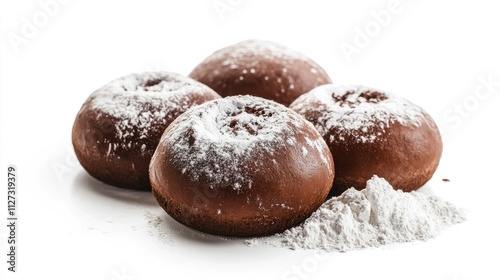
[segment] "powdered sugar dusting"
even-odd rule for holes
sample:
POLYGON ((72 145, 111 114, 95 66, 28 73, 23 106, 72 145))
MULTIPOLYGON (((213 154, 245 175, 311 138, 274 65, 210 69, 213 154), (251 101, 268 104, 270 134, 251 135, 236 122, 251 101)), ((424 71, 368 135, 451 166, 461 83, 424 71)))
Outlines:
MULTIPOLYGON (((209 187, 226 186, 235 190, 250 189, 253 183, 248 176, 253 170, 265 168, 270 158, 274 158, 277 153, 283 152, 284 147, 296 144, 296 137, 311 137, 303 131, 305 126, 313 127, 297 114, 280 104, 260 98, 251 96, 236 96, 212 101, 187 111, 172 123, 162 137, 159 144, 175 149, 173 161, 176 166, 182 166, 182 172, 195 180, 201 180, 206 181, 209 187)), ((318 148, 316 142, 321 141, 320 153, 329 152, 319 133, 316 139, 310 139, 313 147, 318 148)))
MULTIPOLYGON (((201 95, 212 90, 199 82, 175 73, 167 72, 148 72, 137 74, 131 74, 115 80, 95 91, 89 98, 91 108, 98 112, 97 118, 110 117, 115 119, 115 125, 116 137, 120 139, 121 145, 125 148, 132 146, 131 139, 145 139, 150 137, 151 127, 158 125, 165 125, 173 120, 175 111, 186 111, 192 104, 192 96, 201 95)), ((112 153, 112 147, 110 142, 108 154, 112 153)), ((147 149, 143 145, 142 150, 147 149)))
MULTIPOLYGON (((296 61, 302 61, 315 64, 306 56, 292 49, 274 42, 261 40, 246 40, 217 51, 205 59, 200 65, 208 65, 216 63, 220 69, 241 69, 241 74, 234 83, 240 82, 244 80, 249 76, 256 76, 262 78, 267 82, 281 84, 281 87, 273 93, 276 97, 282 96, 295 89, 295 85, 297 76, 294 69, 297 69, 296 61), (271 61, 282 65, 281 70, 275 70, 269 69, 267 63, 271 61), (277 76, 270 80, 269 74, 277 76), (276 71, 273 73, 269 72, 276 71)), ((318 72, 316 68, 321 69, 317 64, 311 74, 316 75, 318 84, 329 82, 323 78, 324 72, 318 72)), ((200 73, 197 75, 204 75, 204 73, 200 73)), ((223 87, 228 86, 225 83, 223 87)), ((240 94, 248 94, 243 92, 240 94)))
MULTIPOLYGON (((204 63, 214 60, 223 60, 222 65, 231 67, 232 69, 236 69, 249 66, 250 65, 240 65, 241 61, 245 61, 241 58, 248 57, 260 57, 269 60, 274 60, 278 59, 283 60, 310 60, 306 56, 282 45, 270 41, 258 40, 247 40, 234 45, 230 48, 226 48, 216 52, 205 60, 204 63)), ((245 75, 248 71, 251 73, 255 73, 255 69, 251 68, 251 64, 248 70, 244 69, 245 75)), ((286 73, 288 70, 285 66, 282 72, 286 73)))
POLYGON ((246 40, 217 50, 206 58, 191 71, 190 77, 207 84, 223 96, 243 95, 251 94, 270 99, 288 106, 297 96, 319 85, 332 82, 323 68, 308 57, 290 48, 274 42, 261 40, 246 40))
POLYGON ((399 190, 395 191, 388 182, 381 178, 375 176, 367 182, 366 189, 359 191, 351 188, 338 197, 334 197, 327 201, 302 224, 275 236, 275 240, 263 239, 249 240, 248 244, 255 245, 261 243, 268 243, 276 246, 294 249, 319 249, 327 251, 346 251, 369 247, 377 247, 386 244, 424 240, 434 237, 445 228, 464 221, 465 217, 464 211, 454 205, 435 196, 429 197, 417 192, 406 193, 399 190))
POLYGON ((330 84, 320 86, 301 96, 294 101, 289 107, 302 115, 307 115, 311 109, 315 112, 316 120, 309 120, 314 122, 320 134, 326 135, 333 130, 337 133, 328 140, 331 142, 338 140, 344 141, 345 137, 354 135, 358 142, 369 143, 373 142, 390 126, 396 122, 409 126, 420 126, 424 118, 424 113, 422 109, 404 98, 372 88, 361 86, 336 86, 330 84))

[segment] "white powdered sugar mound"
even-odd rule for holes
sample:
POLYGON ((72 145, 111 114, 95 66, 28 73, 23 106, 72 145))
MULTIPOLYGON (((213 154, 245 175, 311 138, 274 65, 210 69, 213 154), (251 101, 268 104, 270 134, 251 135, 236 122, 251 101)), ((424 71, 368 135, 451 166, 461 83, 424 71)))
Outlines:
POLYGON ((159 144, 172 150, 169 160, 173 161, 174 166, 178 166, 180 171, 196 181, 202 179, 211 188, 218 186, 227 186, 236 190, 252 188, 252 182, 247 174, 252 174, 257 170, 275 165, 270 168, 279 168, 278 163, 274 159, 277 153, 284 153, 287 146, 293 146, 298 144, 297 137, 305 137, 307 147, 301 147, 306 151, 317 150, 326 163, 329 151, 320 135, 307 134, 304 130, 307 126, 309 131, 313 131, 314 127, 299 115, 280 104, 260 98, 251 96, 236 96, 211 101, 189 110, 174 121, 164 133, 159 144))
POLYGON ((426 240, 435 236, 446 227, 465 221, 465 214, 463 210, 446 201, 434 196, 428 196, 415 192, 406 193, 399 190, 395 191, 388 182, 381 178, 375 176, 368 181, 365 189, 358 191, 352 188, 347 190, 340 196, 329 199, 302 224, 274 236, 277 240, 260 239, 248 240, 249 244, 269 243, 275 246, 286 247, 292 249, 318 249, 328 251, 346 251, 395 243, 408 242, 418 240, 426 240))
POLYGON ((202 95, 204 92, 211 91, 208 87, 196 81, 176 73, 166 72, 147 72, 143 73, 133 73, 115 80, 95 91, 89 98, 91 108, 99 112, 98 117, 104 114, 112 117, 117 120, 116 125, 117 137, 122 140, 122 143, 127 143, 128 139, 134 137, 138 137, 142 139, 149 137, 150 128, 155 124, 165 124, 173 119, 173 111, 186 111, 190 105, 190 100, 194 97, 185 93, 202 95))
MULTIPOLYGON (((289 107, 302 115, 307 115, 310 110, 314 110, 316 119, 314 122, 320 134, 325 135, 331 131, 335 131, 334 135, 342 142, 348 136, 355 136, 355 140, 363 143, 367 142, 371 143, 384 133, 386 129, 396 122, 408 126, 420 127, 426 113, 421 108, 402 97, 375 89, 363 86, 335 86, 330 84, 320 86, 297 98, 289 107)), ((332 135, 331 143, 335 140, 332 135)))

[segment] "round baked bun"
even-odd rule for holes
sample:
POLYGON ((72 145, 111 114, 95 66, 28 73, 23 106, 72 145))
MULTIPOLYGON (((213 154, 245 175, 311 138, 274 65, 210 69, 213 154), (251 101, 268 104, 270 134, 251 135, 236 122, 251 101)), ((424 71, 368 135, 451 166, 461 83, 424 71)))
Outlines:
POLYGON ((118 187, 139 190, 151 190, 148 174, 149 162, 164 130, 175 118, 192 106, 221 97, 212 90, 206 86, 196 81, 178 74, 167 72, 149 72, 151 73, 131 74, 113 81, 92 93, 84 103, 76 117, 72 132, 72 142, 78 159, 85 170, 92 176, 101 181, 118 187))
POLYGON ((334 167, 331 154, 323 139, 312 125, 296 113, 282 105, 269 100, 251 96, 235 96, 208 102, 191 109, 175 120, 165 131, 150 164, 150 179, 154 196, 167 213, 180 223, 198 230, 212 234, 230 236, 251 236, 272 234, 283 231, 303 221, 322 204, 330 190, 334 175, 334 167))
POLYGON ((335 86, 330 84, 318 87, 300 97, 289 106, 297 112, 313 123, 328 145, 335 159, 336 175, 331 195, 337 195, 349 188, 353 187, 359 190, 366 186, 366 182, 374 175, 385 178, 394 188, 406 191, 416 190, 425 184, 432 176, 438 166, 442 152, 442 140, 438 129, 434 121, 422 108, 399 96, 364 86, 335 86))
POLYGON ((218 50, 203 61, 191 72, 190 77, 207 85, 224 97, 238 95, 253 95, 272 100, 287 106, 300 95, 320 85, 331 83, 331 80, 325 71, 314 61, 304 55, 282 45, 273 42, 257 40, 247 40, 218 50))

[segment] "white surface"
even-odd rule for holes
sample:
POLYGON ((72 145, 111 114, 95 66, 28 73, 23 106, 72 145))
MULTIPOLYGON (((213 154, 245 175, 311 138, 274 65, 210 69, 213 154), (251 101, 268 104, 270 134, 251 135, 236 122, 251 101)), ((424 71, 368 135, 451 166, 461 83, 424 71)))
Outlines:
MULTIPOLYGON (((500 153, 497 136, 500 99, 499 82, 489 92, 481 87, 481 76, 500 82, 500 62, 498 32, 500 21, 495 1, 417 1, 401 0, 388 22, 348 62, 341 49, 342 42, 353 44, 358 28, 374 28, 372 13, 387 8, 390 1, 271 1, 220 0, 190 1, 71 1, 63 5, 15 52, 9 40, 13 33, 20 34, 24 24, 23 17, 31 19, 43 10, 37 1, 1 1, 0 109, 1 115, 1 181, 6 182, 6 164, 15 164, 18 168, 19 185, 18 196, 18 270, 16 274, 6 271, 6 261, 0 262, 1 279, 228 279, 500 279, 496 258, 500 248, 498 209, 500 190, 497 178, 500 153), (129 73, 147 70, 166 70, 187 74, 198 62, 218 48, 249 38, 272 40, 289 46, 310 56, 327 70, 336 84, 364 84, 403 95, 426 109, 436 120, 447 138, 442 162, 432 181, 422 188, 422 193, 435 194, 469 209, 468 221, 447 230, 433 240, 382 248, 317 256, 311 251, 293 251, 268 247, 248 248, 236 241, 201 235, 174 222, 158 207, 150 194, 124 191, 100 184, 87 175, 75 160, 70 143, 71 126, 79 107, 93 90, 113 79, 129 73), (219 16, 213 7, 213 3, 232 3, 234 7, 219 16), (147 223, 157 214, 165 220, 157 228, 147 223), (453 112, 465 103, 468 109, 462 116, 453 112), (441 178, 449 178, 451 182, 442 182, 441 178)), ((2 187, 0 206, 1 228, 1 260, 6 259, 6 187, 2 187)))

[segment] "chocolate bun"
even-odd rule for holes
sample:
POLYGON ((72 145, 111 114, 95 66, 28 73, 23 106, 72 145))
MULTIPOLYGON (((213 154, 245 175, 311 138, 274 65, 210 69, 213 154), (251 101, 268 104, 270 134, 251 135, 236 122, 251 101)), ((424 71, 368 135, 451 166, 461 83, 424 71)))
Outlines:
POLYGON ((81 164, 88 173, 100 181, 122 188, 141 190, 151 190, 148 175, 149 163, 164 130, 175 118, 192 106, 221 97, 212 90, 206 86, 196 81, 178 74, 166 72, 151 72, 153 73, 132 74, 115 80, 92 93, 82 106, 76 117, 72 132, 72 140, 76 155, 81 164))
POLYGON ((150 164, 150 179, 154 196, 167 213, 180 223, 201 231, 213 234, 231 236, 251 236, 271 234, 283 231, 301 222, 320 206, 326 197, 332 185, 334 174, 334 167, 331 154, 323 139, 312 125, 296 113, 282 105, 269 100, 251 96, 235 96, 208 102, 191 109, 176 119, 165 131, 150 164))
POLYGON ((207 85, 224 97, 236 95, 253 95, 272 100, 287 106, 300 95, 320 85, 331 83, 331 80, 325 71, 316 63, 309 58, 295 51, 274 42, 255 40, 247 40, 218 50, 203 61, 190 73, 190 77, 207 85))
POLYGON ((431 178, 438 166, 442 152, 442 140, 438 129, 432 118, 420 107, 401 97, 375 89, 361 86, 347 86, 337 87, 330 84, 321 86, 303 95, 289 106, 314 124, 327 143, 335 159, 335 170, 336 174, 331 194, 336 196, 352 186, 359 190, 366 186, 366 182, 374 175, 385 178, 394 188, 406 191, 416 190, 422 186, 431 178))

